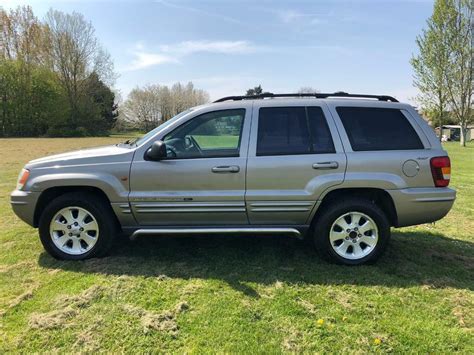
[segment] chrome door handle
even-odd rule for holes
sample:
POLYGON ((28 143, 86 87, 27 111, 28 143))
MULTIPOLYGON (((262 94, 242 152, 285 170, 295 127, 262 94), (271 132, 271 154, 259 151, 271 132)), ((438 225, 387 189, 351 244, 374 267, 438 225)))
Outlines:
POLYGON ((337 169, 339 166, 338 162, 332 161, 328 162, 322 162, 314 163, 312 166, 313 169, 337 169))
POLYGON ((213 173, 236 173, 240 171, 240 170, 239 166, 216 166, 211 169, 213 173))

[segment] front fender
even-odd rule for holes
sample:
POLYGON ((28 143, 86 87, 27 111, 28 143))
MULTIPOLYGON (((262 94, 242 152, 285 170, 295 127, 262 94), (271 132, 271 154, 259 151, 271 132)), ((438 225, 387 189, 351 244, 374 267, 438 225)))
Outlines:
POLYGON ((81 186, 94 187, 103 191, 107 196, 111 203, 118 202, 128 202, 128 174, 120 178, 112 174, 103 172, 95 173, 65 173, 59 172, 57 173, 52 173, 44 174, 32 177, 28 182, 28 187, 30 191, 37 192, 41 192, 53 187, 81 186))

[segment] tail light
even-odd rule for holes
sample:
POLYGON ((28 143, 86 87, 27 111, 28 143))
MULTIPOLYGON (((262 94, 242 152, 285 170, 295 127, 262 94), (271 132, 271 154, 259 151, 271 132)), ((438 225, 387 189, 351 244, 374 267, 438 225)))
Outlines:
POLYGON ((447 155, 442 157, 435 157, 431 158, 430 163, 433 180, 436 187, 445 187, 449 185, 451 173, 451 166, 450 159, 447 155))

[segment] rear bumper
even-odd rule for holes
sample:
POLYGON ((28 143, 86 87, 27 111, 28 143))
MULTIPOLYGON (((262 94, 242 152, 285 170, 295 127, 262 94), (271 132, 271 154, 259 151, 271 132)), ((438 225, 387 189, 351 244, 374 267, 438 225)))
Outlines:
POLYGON ((13 210, 16 215, 25 222, 30 225, 36 227, 34 224, 34 216, 36 204, 39 198, 40 192, 22 191, 18 190, 14 190, 10 196, 10 202, 13 210))
POLYGON ((389 190, 387 191, 392 197, 397 213, 397 227, 401 227, 433 222, 443 218, 449 212, 452 207, 456 197, 456 191, 449 188, 410 188, 398 190, 389 190))

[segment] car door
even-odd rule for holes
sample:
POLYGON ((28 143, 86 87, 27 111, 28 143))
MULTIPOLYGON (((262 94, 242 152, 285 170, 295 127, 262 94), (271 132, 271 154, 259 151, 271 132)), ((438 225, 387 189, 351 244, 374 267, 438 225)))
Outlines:
POLYGON ((311 213, 323 191, 332 186, 343 182, 346 163, 346 158, 333 121, 325 105, 316 103, 312 100, 299 99, 297 104, 292 101, 269 100, 254 104, 254 108, 247 169, 247 179, 246 202, 250 224, 308 225, 311 213))
MULTIPOLYGON (((235 225, 248 224, 244 199, 245 191, 246 160, 251 111, 241 106, 211 110, 200 111, 193 117, 177 127, 160 134, 156 138, 164 141, 167 147, 167 158, 159 161, 146 160, 145 154, 136 153, 131 169, 130 180, 130 201, 134 215, 140 225, 158 226, 163 225, 235 225)), ((144 148, 143 152, 151 146, 153 139, 144 148)))

